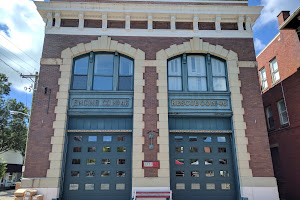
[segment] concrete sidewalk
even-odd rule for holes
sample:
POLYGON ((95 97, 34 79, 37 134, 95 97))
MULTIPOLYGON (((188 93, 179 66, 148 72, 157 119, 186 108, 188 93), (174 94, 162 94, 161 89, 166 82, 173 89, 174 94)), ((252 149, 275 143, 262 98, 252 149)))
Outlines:
POLYGON ((15 190, 13 189, 11 190, 6 190, 0 191, 0 200, 13 200, 15 190))

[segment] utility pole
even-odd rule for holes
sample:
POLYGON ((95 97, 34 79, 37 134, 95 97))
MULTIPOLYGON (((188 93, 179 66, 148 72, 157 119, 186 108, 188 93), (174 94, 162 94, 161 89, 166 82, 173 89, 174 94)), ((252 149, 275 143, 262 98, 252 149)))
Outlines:
MULTIPOLYGON (((33 106, 35 97, 35 92, 37 89, 38 79, 39 75, 37 71, 35 74, 36 75, 25 75, 21 74, 20 76, 23 78, 34 78, 33 97, 32 95, 31 113, 30 111, 31 114, 33 110, 33 106)), ((22 178, 25 170, 26 155, 27 151, 27 145, 31 123, 32 116, 30 113, 29 121, 29 125, 27 133, 26 146, 25 155, 23 163, 22 172, 22 178)))

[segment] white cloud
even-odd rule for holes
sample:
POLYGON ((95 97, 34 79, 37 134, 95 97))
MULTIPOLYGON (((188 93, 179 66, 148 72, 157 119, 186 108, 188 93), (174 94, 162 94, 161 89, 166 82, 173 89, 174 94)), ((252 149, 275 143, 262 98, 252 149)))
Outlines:
POLYGON ((263 41, 259 40, 261 39, 255 38, 254 41, 255 50, 258 51, 260 51, 265 48, 266 45, 261 42, 263 41))
POLYGON ((263 28, 264 25, 271 23, 276 23, 277 21, 277 15, 282 11, 290 11, 290 13, 293 13, 300 5, 300 4, 299 0, 261 0, 261 6, 264 6, 263 11, 262 9, 261 15, 255 24, 254 29, 258 29, 263 28))
MULTIPOLYGON (((44 23, 42 19, 39 15, 33 2, 29 0, 6 0, 5 3, 1 1, 0 8, 1 17, 0 19, 0 23, 2 30, 0 28, 0 58, 16 70, 24 74, 33 74, 37 71, 39 71, 39 61, 41 56, 44 36, 44 23), (3 27, 9 27, 4 31, 3 27)), ((22 79, 18 74, 1 61, 0 62, 0 72, 7 74, 12 85, 17 90, 25 92, 24 87, 32 84, 32 82, 26 79, 22 79)))

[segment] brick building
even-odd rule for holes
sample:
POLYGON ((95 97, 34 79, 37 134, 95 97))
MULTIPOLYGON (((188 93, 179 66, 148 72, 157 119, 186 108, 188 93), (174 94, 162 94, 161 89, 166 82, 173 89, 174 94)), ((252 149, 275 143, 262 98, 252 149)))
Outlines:
POLYGON ((129 199, 136 196, 168 196, 171 190, 174 200, 189 199, 224 199, 274 200, 279 199, 276 181, 274 177, 266 127, 256 68, 256 60, 254 51, 252 27, 259 15, 261 7, 249 7, 247 1, 182 1, 169 0, 165 1, 95 0, 83 1, 53 0, 49 2, 35 2, 38 10, 46 23, 44 46, 37 92, 35 94, 26 155, 24 176, 22 188, 36 188, 48 199, 129 199))
POLYGON ((280 32, 257 57, 262 94, 266 117, 274 170, 278 185, 281 199, 295 200, 300 198, 300 192, 296 185, 300 185, 299 162, 299 153, 300 137, 299 133, 300 129, 300 105, 299 101, 300 97, 300 90, 299 86, 300 82, 300 52, 299 33, 300 22, 299 24, 300 7, 290 16, 288 11, 281 12, 278 16, 278 20, 280 32))

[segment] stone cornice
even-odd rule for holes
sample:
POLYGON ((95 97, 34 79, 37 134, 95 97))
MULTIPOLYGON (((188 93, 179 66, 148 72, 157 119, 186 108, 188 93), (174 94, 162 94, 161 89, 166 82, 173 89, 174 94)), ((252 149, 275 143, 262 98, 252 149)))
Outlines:
POLYGON ((102 14, 107 14, 108 19, 113 18, 113 19, 120 18, 124 19, 127 14, 133 17, 141 17, 147 19, 148 15, 152 15, 154 19, 159 20, 159 18, 174 16, 178 19, 183 18, 190 19, 191 22, 195 16, 198 16, 200 20, 208 18, 209 20, 215 18, 217 14, 223 19, 229 18, 233 19, 230 21, 237 21, 238 17, 242 16, 246 17, 250 17, 254 22, 258 17, 262 8, 262 7, 245 6, 199 5, 187 5, 165 4, 150 4, 118 3, 80 3, 76 2, 72 3, 60 2, 35 2, 38 10, 43 18, 46 18, 48 12, 59 12, 63 18, 78 18, 78 14, 83 13, 86 19, 88 18, 95 19, 101 19, 102 14))

